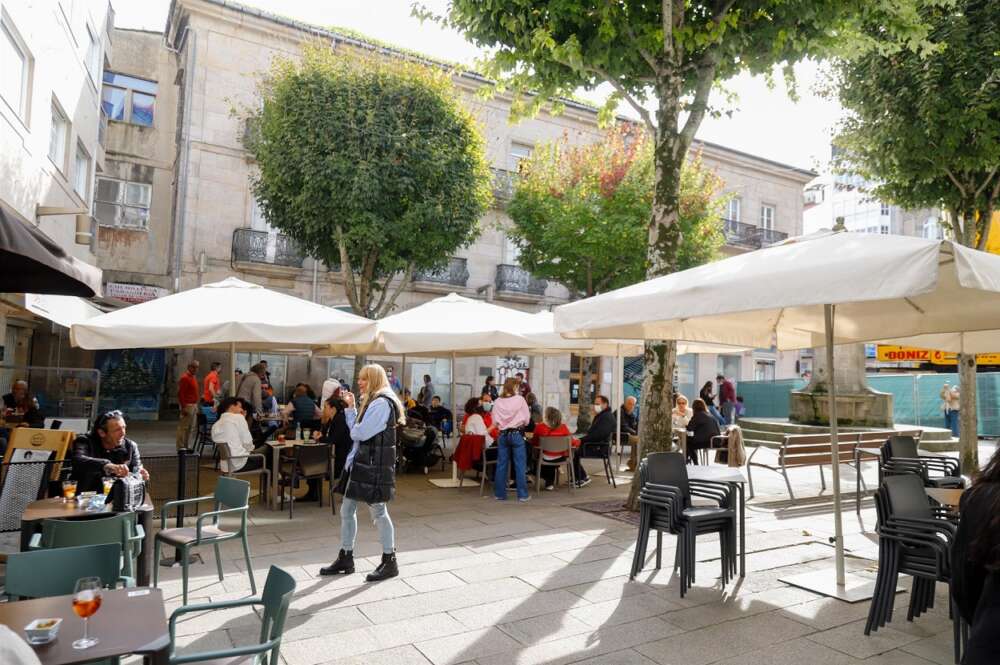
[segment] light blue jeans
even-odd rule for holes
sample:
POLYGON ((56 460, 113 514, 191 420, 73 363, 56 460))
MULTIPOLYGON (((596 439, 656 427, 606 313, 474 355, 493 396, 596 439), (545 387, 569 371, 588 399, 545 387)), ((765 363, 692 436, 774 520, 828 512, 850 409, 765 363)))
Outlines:
MULTIPOLYGON (((388 512, 388 507, 386 503, 368 504, 371 517, 378 531, 383 553, 389 554, 395 551, 394 538, 394 528, 388 512)), ((344 496, 341 508, 341 532, 342 548, 349 552, 353 551, 357 533, 357 515, 358 501, 344 496)))
POLYGON ((498 443, 498 456, 494 479, 494 487, 495 497, 499 500, 506 500, 506 480, 509 476, 509 465, 513 462, 517 494, 518 499, 524 499, 529 497, 526 478, 526 452, 524 436, 519 432, 507 432, 500 435, 498 443))

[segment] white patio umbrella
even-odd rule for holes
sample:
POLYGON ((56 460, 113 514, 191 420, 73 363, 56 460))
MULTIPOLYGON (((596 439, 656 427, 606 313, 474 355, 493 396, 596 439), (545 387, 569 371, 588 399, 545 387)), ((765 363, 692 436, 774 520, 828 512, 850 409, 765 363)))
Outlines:
POLYGON ((71 326, 72 345, 88 349, 182 347, 228 349, 235 375, 235 355, 238 350, 303 350, 326 349, 330 344, 359 345, 371 344, 375 338, 375 321, 275 291, 231 277, 221 281, 128 307, 71 326))
MULTIPOLYGON (((455 361, 456 357, 521 353, 526 354, 569 353, 592 346, 591 342, 566 339, 554 332, 551 318, 540 317, 535 314, 457 295, 452 293, 377 321, 377 339, 368 352, 375 354, 442 356, 451 357, 451 407, 457 412, 455 385, 455 361)), ((453 464, 453 478, 444 480, 432 480, 433 484, 442 487, 458 487, 457 470, 453 464)))
MULTIPOLYGON (((789 349, 826 346, 830 386, 834 386, 833 345, 925 335, 996 330, 1000 327, 1000 257, 947 242, 899 236, 865 235, 842 232, 817 234, 789 240, 782 244, 658 278, 555 309, 555 329, 569 337, 679 339, 789 349)), ((833 466, 836 563, 836 586, 822 593, 846 597, 838 464, 833 466)), ((829 392, 829 408, 833 441, 837 434, 835 390, 829 392)))

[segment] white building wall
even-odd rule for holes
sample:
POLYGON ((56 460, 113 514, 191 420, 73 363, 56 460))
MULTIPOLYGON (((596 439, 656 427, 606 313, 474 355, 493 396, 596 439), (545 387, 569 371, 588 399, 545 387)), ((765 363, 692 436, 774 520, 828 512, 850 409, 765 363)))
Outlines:
MULTIPOLYGON (((13 37, 17 49, 27 56, 27 80, 22 89, 25 94, 20 103, 0 95, 0 199, 31 221, 40 220, 40 228, 73 255, 90 263, 96 262, 90 246, 75 243, 76 220, 74 215, 36 217, 36 206, 50 206, 91 211, 94 175, 103 157, 98 141, 100 122, 100 87, 106 52, 110 47, 108 20, 111 9, 107 0, 49 0, 42 2, 0 1, 1 40, 13 37), (70 123, 63 141, 63 158, 58 165, 49 156, 54 104, 70 123), (77 168, 75 157, 78 143, 89 157, 86 174, 77 168), (82 196, 73 189, 78 175, 85 185, 82 196), (96 41, 93 50, 90 45, 91 37, 96 41)), ((0 66, 4 80, 21 76, 16 59, 10 57, 9 45, 0 44, 5 50, 0 66)))

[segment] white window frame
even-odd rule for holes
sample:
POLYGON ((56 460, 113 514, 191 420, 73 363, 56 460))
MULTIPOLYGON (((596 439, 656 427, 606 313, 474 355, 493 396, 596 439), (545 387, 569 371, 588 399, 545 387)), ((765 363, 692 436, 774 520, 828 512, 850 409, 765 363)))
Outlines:
POLYGON ((109 122, 123 122, 151 128, 156 126, 157 102, 159 93, 158 82, 133 75, 108 69, 103 72, 101 78, 101 104, 104 105, 104 90, 109 89, 119 90, 124 94, 122 114, 122 118, 115 118, 108 114, 109 122), (153 117, 150 124, 135 121, 134 96, 137 94, 153 97, 153 117), (118 76, 148 83, 156 89, 152 92, 134 87, 126 81, 110 82, 106 80, 108 75, 113 77, 118 76))
POLYGON ((884 202, 880 204, 880 216, 890 216, 890 205, 884 202))
POLYGON ((886 224, 881 224, 879 229, 879 233, 883 235, 887 235, 890 234, 891 230, 890 225, 886 224))
POLYGON ((740 197, 732 197, 727 204, 727 219, 732 222, 741 222, 742 202, 740 197))
POLYGON ((96 181, 97 185, 95 189, 94 202, 95 217, 100 226, 120 228, 131 230, 148 230, 149 220, 152 202, 152 185, 148 183, 142 183, 101 176, 97 176, 96 181), (128 201, 128 187, 140 187, 144 191, 148 192, 148 205, 137 205, 128 201), (115 200, 100 198, 100 185, 102 181, 115 182, 118 188, 115 200), (127 223, 126 213, 129 209, 146 211, 145 217, 142 225, 127 223), (115 210, 115 218, 111 223, 97 216, 96 212, 99 204, 103 206, 113 206, 115 210))
POLYGON ((760 227, 764 229, 774 230, 776 211, 776 206, 771 204, 762 204, 760 210, 760 227), (769 215, 765 214, 769 211, 769 215))
POLYGON ((87 45, 87 50, 84 61, 85 67, 94 85, 99 88, 101 84, 102 62, 102 47, 100 38, 95 35, 95 30, 88 21, 86 25, 87 36, 88 40, 87 45))
POLYGON ((51 113, 50 142, 48 154, 49 159, 64 176, 67 172, 67 160, 69 149, 71 132, 71 122, 54 97, 53 98, 51 108, 51 113), (54 130, 59 119, 62 122, 63 130, 61 137, 54 136, 52 130, 54 130), (58 145, 59 152, 54 155, 53 150, 58 145))
MULTIPOLYGON (((21 76, 21 87, 18 100, 12 100, 0 93, 0 97, 21 121, 27 127, 30 114, 30 94, 34 60, 24 40, 5 11, 0 8, 0 38, 6 39, 22 57, 21 76)), ((0 66, 5 66, 1 62, 0 66)))
POLYGON ((73 186, 74 192, 76 192, 84 202, 89 202, 89 196, 92 165, 93 161, 91 155, 82 142, 78 140, 76 144, 76 152, 74 153, 73 186), (80 169, 80 158, 81 152, 84 158, 84 172, 81 176, 80 169), (79 191, 82 185, 83 191, 79 191))
POLYGON ((526 142, 516 140, 512 140, 509 153, 510 170, 516 173, 519 172, 521 161, 529 158, 534 149, 534 145, 526 142), (527 148, 526 154, 520 155, 520 148, 527 148))

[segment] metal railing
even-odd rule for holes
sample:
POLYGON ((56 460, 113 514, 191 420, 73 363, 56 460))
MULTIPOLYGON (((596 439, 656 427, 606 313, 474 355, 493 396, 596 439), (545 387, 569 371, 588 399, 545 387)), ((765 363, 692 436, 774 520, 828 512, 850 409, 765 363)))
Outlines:
POLYGON ((303 266, 305 255, 292 237, 248 228, 234 229, 232 245, 232 260, 238 261, 299 268, 303 266))
POLYGON ((737 221, 723 218, 722 223, 726 244, 757 249, 782 241, 788 237, 787 233, 737 221))
POLYGON ((512 294, 527 295, 540 297, 544 296, 548 284, 546 280, 537 278, 525 269, 519 266, 507 264, 501 264, 496 267, 495 285, 497 292, 512 294))
POLYGON ((495 203, 505 203, 512 199, 516 185, 518 174, 509 170, 491 167, 493 175, 493 191, 495 203))
POLYGON ((451 257, 447 265, 437 270, 421 271, 414 272, 413 281, 417 282, 464 287, 466 286, 470 275, 467 265, 467 258, 451 257))

